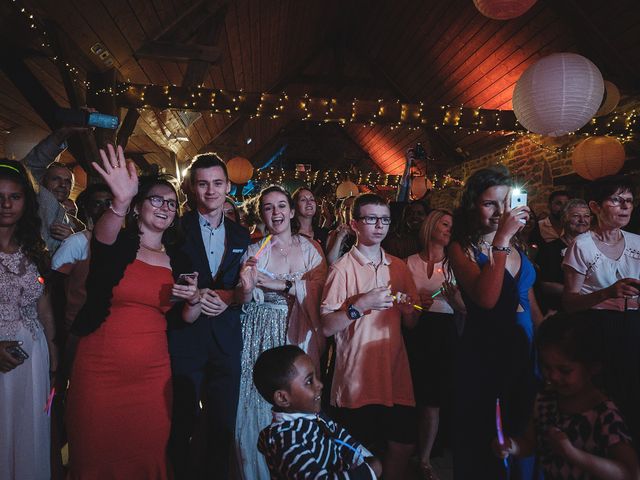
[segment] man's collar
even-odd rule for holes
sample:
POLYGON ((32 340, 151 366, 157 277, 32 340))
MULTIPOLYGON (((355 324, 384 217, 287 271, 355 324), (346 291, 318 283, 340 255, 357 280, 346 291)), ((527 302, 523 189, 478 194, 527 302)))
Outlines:
POLYGON ((221 228, 224 224, 224 218, 225 220, 224 214, 222 215, 219 223, 217 226, 213 227, 206 217, 205 217, 199 212, 197 212, 200 226, 208 228, 212 230, 217 230, 221 228))
POLYGON ((282 423, 288 421, 294 421, 300 419, 314 420, 319 416, 314 413, 304 413, 294 412, 296 413, 283 412, 272 410, 272 423, 282 423))
MULTIPOLYGON (((356 245, 354 245, 350 252, 359 264, 363 266, 370 265, 375 265, 375 263, 358 250, 356 245)), ((382 264, 386 265, 390 265, 390 261, 387 257, 384 249, 380 248, 382 257, 382 264)))

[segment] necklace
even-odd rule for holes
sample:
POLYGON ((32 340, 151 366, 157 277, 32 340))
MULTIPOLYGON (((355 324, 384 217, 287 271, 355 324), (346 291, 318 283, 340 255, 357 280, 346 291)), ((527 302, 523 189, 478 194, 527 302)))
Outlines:
POLYGON ((601 243, 608 246, 615 246, 624 238, 622 234, 620 232, 620 236, 615 242, 611 243, 606 242, 603 240, 599 238, 598 239, 597 233, 594 232, 594 238, 600 242, 601 243))
POLYGON ((285 258, 285 261, 287 258, 289 253, 292 246, 293 242, 291 242, 286 249, 282 247, 278 247, 279 253, 280 251, 281 256, 285 258))
POLYGON ((164 245, 161 245, 160 249, 151 247, 145 244, 141 241, 140 244, 142 247, 150 251, 152 251, 158 253, 165 253, 165 249, 164 245))

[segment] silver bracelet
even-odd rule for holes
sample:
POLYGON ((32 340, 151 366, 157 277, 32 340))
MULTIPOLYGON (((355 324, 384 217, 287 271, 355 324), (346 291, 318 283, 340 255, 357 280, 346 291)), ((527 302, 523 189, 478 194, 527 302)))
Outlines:
POLYGON ((114 209, 112 205, 110 205, 109 208, 110 209, 112 213, 121 218, 123 218, 128 214, 130 210, 130 206, 128 207, 126 212, 123 214, 122 214, 114 209))
POLYGON ((492 251, 503 252, 507 254, 508 255, 510 254, 512 250, 510 246, 501 246, 491 245, 491 249, 492 251))

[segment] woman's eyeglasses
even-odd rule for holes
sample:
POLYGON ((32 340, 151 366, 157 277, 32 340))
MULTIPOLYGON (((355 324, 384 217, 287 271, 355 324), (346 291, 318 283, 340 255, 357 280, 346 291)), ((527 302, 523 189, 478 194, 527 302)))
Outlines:
POLYGON ((176 212, 178 207, 178 201, 171 199, 167 200, 160 196, 153 195, 145 198, 150 201, 151 205, 156 208, 160 208, 166 203, 168 210, 172 212, 176 212))
POLYGON ((633 207, 634 198, 626 198, 614 195, 614 196, 609 197, 608 199, 611 205, 616 207, 621 206, 624 204, 628 204, 631 207, 633 207))

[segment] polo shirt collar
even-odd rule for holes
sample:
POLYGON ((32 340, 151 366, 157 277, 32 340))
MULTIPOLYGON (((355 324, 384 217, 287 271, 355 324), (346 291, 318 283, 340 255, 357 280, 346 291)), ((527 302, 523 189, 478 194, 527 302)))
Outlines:
MULTIPOLYGON (((363 266, 374 264, 370 259, 365 256, 357 249, 356 245, 354 245, 349 252, 358 263, 363 266)), ((388 258, 383 248, 381 248, 382 254, 382 264, 390 266, 391 262, 388 258)))

